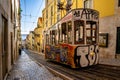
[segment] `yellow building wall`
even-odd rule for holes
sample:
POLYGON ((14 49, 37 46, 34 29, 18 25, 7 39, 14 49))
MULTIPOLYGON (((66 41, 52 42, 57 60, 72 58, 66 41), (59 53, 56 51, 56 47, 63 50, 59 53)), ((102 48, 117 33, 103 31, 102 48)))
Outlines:
POLYGON ((100 17, 102 17, 114 15, 115 10, 114 12, 115 8, 115 0, 94 0, 93 2, 94 6, 93 4, 93 9, 95 9, 99 11, 100 13, 100 17))
MULTIPOLYGON (((43 11, 43 15, 44 13, 43 18, 44 18, 43 21, 43 25, 45 29, 47 29, 56 23, 57 23, 57 15, 59 14, 61 19, 63 17, 66 15, 66 10, 61 10, 58 12, 57 8, 59 7, 57 5, 58 1, 57 3, 58 0, 48 0, 48 3, 50 4, 46 5, 46 6, 44 10, 43 11), (51 16, 51 6, 53 6, 53 16, 51 16), (46 14, 48 14, 48 18, 46 18, 46 14), (48 10, 48 13, 46 13, 46 10, 48 10), (47 22, 47 27, 46 24, 46 20, 47 22), (51 25, 51 21, 52 19, 52 23, 51 25)), ((92 7, 93 6, 92 8, 100 12, 100 17, 104 17, 114 15, 115 5, 115 1, 113 0, 93 0, 92 4, 93 3, 92 7)), ((84 0, 72 0, 72 4, 71 8, 74 9, 79 8, 83 8, 84 6, 84 0)), ((65 4, 63 6, 65 9, 66 4, 66 0, 59 0, 65 4)))

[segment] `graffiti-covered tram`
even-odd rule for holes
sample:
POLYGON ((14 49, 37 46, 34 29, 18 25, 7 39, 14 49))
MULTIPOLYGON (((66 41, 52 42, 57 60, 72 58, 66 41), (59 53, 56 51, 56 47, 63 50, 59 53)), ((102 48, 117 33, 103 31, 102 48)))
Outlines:
POLYGON ((85 67, 97 64, 98 62, 98 53, 99 51, 98 46, 98 42, 99 24, 99 12, 95 10, 91 9, 86 9, 83 8, 79 9, 75 9, 71 11, 64 17, 53 26, 49 29, 47 31, 45 35, 46 35, 45 55, 45 57, 46 59, 54 61, 68 65, 69 65, 73 68, 85 67))

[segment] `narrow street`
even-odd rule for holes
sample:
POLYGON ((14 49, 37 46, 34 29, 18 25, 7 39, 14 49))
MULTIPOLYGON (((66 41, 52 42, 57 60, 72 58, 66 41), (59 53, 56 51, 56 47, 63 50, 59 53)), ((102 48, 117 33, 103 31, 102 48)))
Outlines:
POLYGON ((63 80, 61 79, 58 77, 57 77, 49 72, 44 66, 36 64, 34 60, 30 59, 31 58, 27 55, 29 54, 27 54, 23 51, 22 50, 22 54, 18 60, 14 65, 11 71, 9 72, 7 80, 63 80))

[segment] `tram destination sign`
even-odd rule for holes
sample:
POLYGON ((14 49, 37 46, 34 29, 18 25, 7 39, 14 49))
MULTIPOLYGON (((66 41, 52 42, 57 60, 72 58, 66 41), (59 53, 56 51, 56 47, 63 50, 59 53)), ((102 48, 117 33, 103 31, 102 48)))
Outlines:
POLYGON ((78 10, 74 10, 73 13, 74 19, 81 19, 94 20, 98 20, 99 16, 99 12, 95 10, 91 9, 80 9, 78 10))

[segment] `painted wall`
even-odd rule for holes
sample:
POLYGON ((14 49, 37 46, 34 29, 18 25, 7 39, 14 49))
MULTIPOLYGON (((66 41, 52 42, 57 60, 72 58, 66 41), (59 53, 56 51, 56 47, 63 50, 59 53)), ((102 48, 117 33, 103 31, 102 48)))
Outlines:
POLYGON ((100 17, 104 17, 114 15, 115 11, 115 0, 93 0, 93 9, 95 9, 99 11, 100 13, 100 17))

